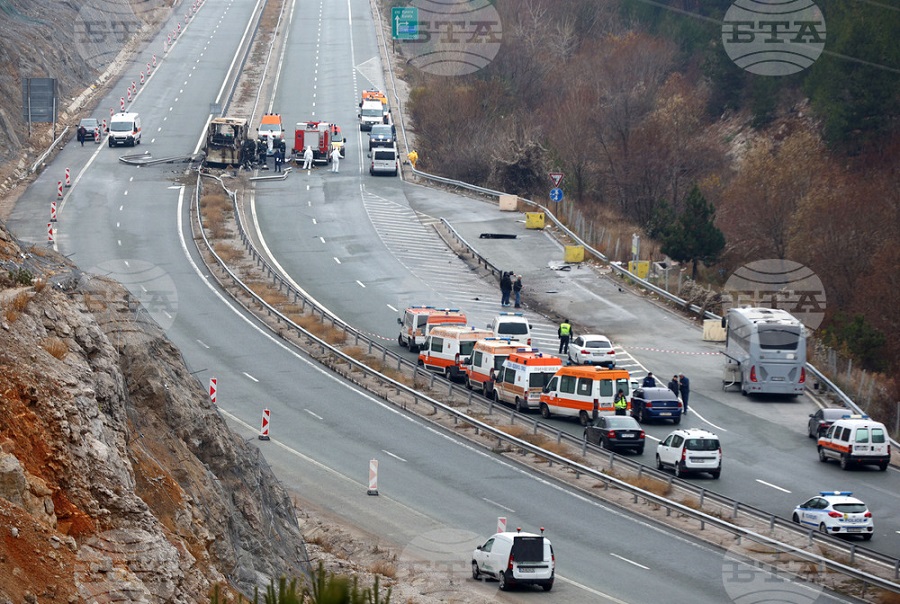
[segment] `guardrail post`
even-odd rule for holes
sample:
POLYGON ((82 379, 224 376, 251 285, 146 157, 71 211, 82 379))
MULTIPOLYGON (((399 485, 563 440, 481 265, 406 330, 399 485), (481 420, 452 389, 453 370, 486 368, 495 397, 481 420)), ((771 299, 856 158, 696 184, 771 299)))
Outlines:
POLYGON ((355 335, 354 345, 357 346, 359 345, 360 338, 360 334, 357 332, 355 335))
POLYGON ((773 514, 770 518, 770 524, 769 528, 770 532, 773 531, 774 531, 775 523, 775 517, 773 514))
POLYGON ((613 453, 609 451, 608 455, 608 459, 609 463, 608 466, 611 470, 612 469, 614 465, 614 461, 615 457, 613 453))
POLYGON ((473 400, 473 392, 471 391, 469 391, 467 398, 467 405, 471 405, 473 400))
POLYGON ((899 559, 895 562, 894 571, 894 579, 896 580, 900 579, 900 559, 899 559))
POLYGON ((494 402, 493 398, 491 398, 489 399, 488 408, 488 415, 491 415, 493 411, 494 402))
POLYGON ((854 564, 855 562, 855 554, 857 545, 855 543, 850 545, 850 564, 854 564))
POLYGON ((735 501, 733 505, 732 518, 737 518, 738 514, 738 512, 739 502, 735 501))
POLYGON ((533 426, 533 434, 537 434, 538 432, 539 424, 538 420, 535 420, 533 426))
POLYGON ((430 376, 429 387, 430 389, 433 388, 435 379, 435 374, 433 373, 432 372, 430 376))
POLYGON ((557 430, 557 438, 556 440, 557 444, 561 444, 562 435, 562 431, 557 430))
POLYGON ((382 360, 381 358, 382 363, 384 363, 386 359, 387 354, 387 350, 386 348, 382 350, 382 360))
POLYGON ((448 380, 448 386, 447 395, 448 397, 452 396, 453 390, 453 385, 452 381, 448 380))
POLYGON ((638 473, 637 477, 639 480, 642 476, 642 473, 644 468, 643 464, 638 467, 638 473))
POLYGON ((397 365, 396 370, 399 372, 401 370, 402 366, 402 358, 398 356, 397 359, 397 365))
POLYGON ((370 340, 368 343, 367 354, 369 354, 371 355, 373 347, 373 342, 370 340))
POLYGON ((705 489, 701 488, 700 493, 699 508, 703 509, 702 508, 704 504, 705 496, 705 489))
POLYGON ((581 453, 582 457, 586 456, 587 442, 586 440, 583 440, 582 443, 581 453))
POLYGON ((700 531, 705 530, 705 521, 701 519, 700 524, 700 531))

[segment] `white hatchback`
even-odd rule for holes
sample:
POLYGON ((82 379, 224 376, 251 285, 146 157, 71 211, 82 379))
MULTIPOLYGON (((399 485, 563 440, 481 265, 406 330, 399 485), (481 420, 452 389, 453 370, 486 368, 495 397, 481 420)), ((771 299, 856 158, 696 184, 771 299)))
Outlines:
POLYGON ((610 340, 606 336, 593 334, 576 336, 570 343, 568 349, 568 358, 571 364, 601 365, 610 368, 614 368, 616 364, 616 352, 610 340))
POLYGON ((852 492, 846 491, 822 491, 819 496, 814 497, 806 501, 795 508, 792 517, 793 522, 811 527, 828 534, 860 534, 864 540, 870 540, 874 532, 874 526, 871 513, 864 502, 852 496, 852 492))

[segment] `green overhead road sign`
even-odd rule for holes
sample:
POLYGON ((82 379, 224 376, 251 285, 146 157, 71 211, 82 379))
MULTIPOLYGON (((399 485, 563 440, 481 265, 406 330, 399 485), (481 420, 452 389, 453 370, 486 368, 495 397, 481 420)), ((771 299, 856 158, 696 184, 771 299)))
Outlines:
POLYGON ((391 16, 392 30, 392 38, 395 40, 416 40, 418 37, 418 7, 393 7, 391 16))

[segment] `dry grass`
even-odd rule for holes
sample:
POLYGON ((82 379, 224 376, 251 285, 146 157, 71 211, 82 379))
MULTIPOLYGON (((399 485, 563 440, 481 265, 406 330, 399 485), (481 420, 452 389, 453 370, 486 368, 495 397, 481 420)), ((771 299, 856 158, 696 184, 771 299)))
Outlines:
POLYGON ((226 263, 232 263, 243 258, 245 254, 243 250, 228 243, 218 242, 214 244, 215 253, 226 263))
POLYGON ((877 602, 880 604, 900 604, 900 594, 894 592, 878 591, 877 602))
POLYGON ((26 292, 20 292, 10 302, 9 306, 12 310, 20 312, 24 311, 27 307, 30 300, 30 295, 26 292))
POLYGON ((61 360, 68 354, 69 350, 68 345, 62 339, 55 337, 50 337, 42 341, 41 347, 54 357, 61 360))
POLYGON ((5 320, 9 323, 15 323, 19 318, 21 313, 10 307, 5 307, 3 313, 5 320))
POLYGON ((397 574, 397 567, 392 563, 385 560, 378 560, 371 564, 368 569, 371 573, 379 574, 390 579, 396 578, 397 574))
POLYGON ((633 477, 625 480, 631 485, 652 493, 659 496, 667 496, 671 493, 672 489, 668 483, 648 476, 633 477))
POLYGON ((88 293, 84 295, 83 300, 86 307, 90 312, 99 312, 107 310, 108 305, 107 301, 101 297, 88 293))
POLYGON ((42 292, 45 288, 47 283, 45 279, 40 277, 35 279, 33 283, 34 291, 38 293, 42 292))

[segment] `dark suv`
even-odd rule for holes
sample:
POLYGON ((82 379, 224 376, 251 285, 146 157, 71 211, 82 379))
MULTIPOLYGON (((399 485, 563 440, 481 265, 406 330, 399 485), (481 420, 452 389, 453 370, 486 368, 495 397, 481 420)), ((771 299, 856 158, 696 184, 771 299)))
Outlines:
POLYGON ((396 140, 396 133, 395 126, 391 124, 377 124, 372 126, 369 136, 369 151, 376 147, 393 147, 396 140))
POLYGON ((667 388, 659 387, 647 387, 634 390, 631 402, 631 414, 641 423, 645 423, 651 420, 671 420, 676 425, 680 423, 683 409, 682 404, 674 393, 667 388))

